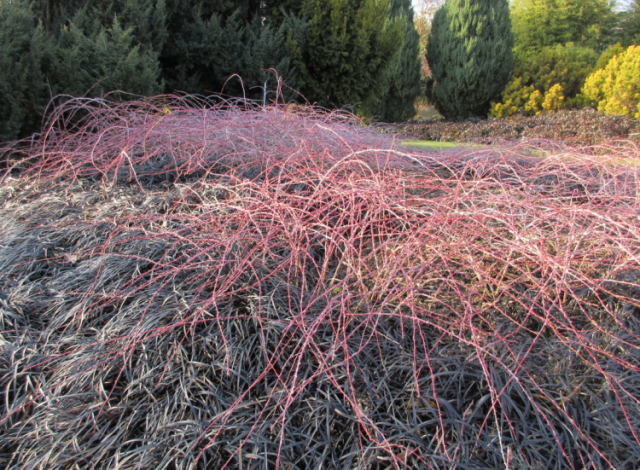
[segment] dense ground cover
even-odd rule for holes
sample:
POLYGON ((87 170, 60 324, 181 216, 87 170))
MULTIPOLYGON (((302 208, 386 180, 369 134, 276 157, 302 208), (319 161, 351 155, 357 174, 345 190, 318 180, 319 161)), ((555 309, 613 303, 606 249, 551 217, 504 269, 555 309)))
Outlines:
POLYGON ((596 156, 570 149, 543 155, 515 146, 453 152, 408 152, 389 137, 361 128, 353 117, 310 110, 295 115, 276 108, 257 110, 170 99, 110 107, 97 100, 77 101, 54 116, 49 131, 25 150, 29 157, 0 180, 0 466, 11 468, 367 468, 601 468, 632 469, 640 457, 640 212, 638 148, 618 146, 596 156), (68 131, 55 130, 77 111, 85 121, 68 131))
POLYGON ((427 123, 408 123, 393 125, 384 125, 381 129, 387 132, 400 133, 412 138, 448 142, 469 142, 488 145, 525 140, 552 140, 557 144, 578 147, 607 144, 622 140, 634 142, 640 145, 640 121, 630 116, 608 116, 592 109, 582 109, 543 113, 537 116, 513 116, 501 119, 491 119, 479 121, 472 120, 460 122, 438 121, 427 123))

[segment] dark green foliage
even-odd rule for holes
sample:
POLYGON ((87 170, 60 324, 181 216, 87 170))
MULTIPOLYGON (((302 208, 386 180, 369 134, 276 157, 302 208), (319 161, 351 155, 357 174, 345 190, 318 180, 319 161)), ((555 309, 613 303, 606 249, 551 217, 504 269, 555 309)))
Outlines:
POLYGON ((206 19, 210 18, 214 14, 218 14, 223 18, 227 18, 235 13, 238 15, 237 19, 241 22, 250 20, 253 16, 265 14, 261 0, 165 0, 168 18, 168 24, 170 25, 174 22, 174 18, 183 14, 189 15, 193 10, 194 7, 200 10, 202 17, 206 19))
MULTIPOLYGON (((170 18, 168 36, 173 39, 166 43, 160 58, 168 92, 177 90, 189 93, 207 94, 223 92, 228 95, 262 100, 265 81, 267 90, 275 91, 278 85, 276 74, 268 69, 274 69, 288 86, 295 86, 295 78, 291 69, 286 44, 287 25, 284 21, 278 26, 270 24, 263 25, 261 17, 255 15, 247 22, 242 20, 243 9, 238 9, 230 15, 207 11, 208 17, 203 13, 205 7, 198 2, 188 11, 178 8, 170 18)), ((268 97, 273 98, 272 92, 268 97)))
POLYGON ((77 96, 101 96, 115 90, 142 95, 151 95, 163 91, 159 81, 160 70, 157 58, 158 54, 145 44, 136 43, 133 25, 125 29, 115 15, 110 26, 103 26, 88 16, 86 10, 82 9, 68 25, 61 30, 56 38, 52 38, 53 45, 51 49, 52 53, 43 70, 52 83, 51 90, 54 95, 62 93, 77 96))
POLYGON ((165 0, 119 0, 115 1, 101 0, 92 0, 80 2, 74 1, 47 0, 47 4, 51 3, 55 4, 52 8, 54 15, 52 21, 48 22, 50 31, 55 34, 66 25, 72 22, 87 35, 98 33, 101 28, 106 29, 111 28, 115 17, 125 29, 131 29, 130 35, 134 44, 143 44, 151 48, 158 53, 167 37, 165 24, 167 11, 165 0))
MULTIPOLYGON (((268 103, 276 99, 276 91, 279 87, 278 78, 289 87, 295 88, 296 84, 294 72, 291 65, 291 60, 287 53, 286 38, 289 23, 285 21, 278 28, 268 25, 261 27, 261 18, 256 16, 246 28, 243 44, 243 52, 239 68, 237 72, 242 78, 244 83, 246 96, 256 99, 263 100, 268 103)), ((284 95, 278 98, 288 101, 298 96, 288 88, 281 89, 284 95)))
POLYGON ((299 17, 301 14, 304 2, 299 0, 271 0, 267 2, 267 17, 271 22, 280 24, 285 14, 299 17))
POLYGON ((15 0, 11 3, 0 3, 0 142, 11 140, 35 131, 39 128, 41 119, 37 111, 47 95, 46 84, 40 72, 42 57, 47 47, 42 27, 38 25, 37 20, 27 2, 23 0, 15 0))
POLYGON ((114 90, 143 95, 158 93, 163 89, 159 82, 160 70, 158 62, 158 52, 153 49, 153 39, 159 40, 164 37, 164 29, 157 27, 155 21, 163 18, 163 2, 132 0, 124 2, 88 2, 62 25, 50 35, 52 57, 43 70, 52 83, 52 91, 54 95, 60 93, 75 95, 101 96, 114 90), (160 9, 155 8, 154 3, 159 3, 160 9))
POLYGON ((218 92, 222 89, 226 78, 239 68, 242 52, 242 37, 243 31, 237 12, 225 18, 217 13, 204 13, 201 4, 195 4, 189 9, 177 9, 168 25, 168 35, 172 39, 165 44, 160 60, 162 65, 162 76, 166 83, 167 91, 174 90, 190 93, 208 94, 218 92))
POLYGON ((179 92, 228 95, 270 102, 276 98, 275 90, 282 89, 281 100, 297 99, 299 90, 310 101, 329 107, 352 105, 363 115, 376 108, 385 119, 397 120, 413 115, 412 101, 417 93, 417 43, 407 0, 362 0, 211 0, 50 0, 16 1, 0 0, 0 92, 0 139, 4 141, 26 136, 38 130, 44 110, 53 96, 60 95, 96 97, 111 94, 111 99, 128 99, 132 96, 179 92))
POLYGON ((303 47, 289 33, 287 46, 292 52, 303 95, 310 101, 326 107, 341 107, 345 105, 355 105, 358 110, 365 105, 369 109, 382 99, 387 88, 387 81, 384 74, 402 44, 403 23, 400 19, 390 20, 388 16, 388 0, 307 0, 304 4, 303 13, 309 18, 303 47))
POLYGON ((624 48, 626 48, 631 45, 640 45, 640 0, 633 0, 628 11, 626 11, 620 14, 621 18, 620 25, 621 33, 621 42, 624 48))
POLYGON ((379 106, 370 113, 377 116, 380 120, 388 122, 397 122, 412 118, 416 113, 414 102, 421 92, 420 73, 421 66, 419 36, 414 25, 413 16, 413 11, 410 0, 391 0, 391 18, 400 18, 404 24, 404 40, 402 46, 387 70, 388 88, 379 106))
POLYGON ((428 85, 428 96, 442 115, 450 119, 459 119, 474 116, 486 116, 490 106, 490 100, 502 92, 507 84, 513 64, 513 37, 509 15, 509 8, 506 0, 447 0, 443 7, 437 11, 433 21, 428 43, 427 59, 433 74, 432 79, 428 85))
POLYGON ((243 51, 242 42, 244 23, 252 14, 252 9, 258 8, 250 0, 216 0, 212 1, 192 0, 168 0, 166 26, 168 39, 164 42, 160 59, 166 92, 178 91, 207 94, 220 92, 227 78, 238 69, 243 51))
POLYGON ((142 95, 156 94, 162 91, 158 54, 165 37, 163 0, 129 0, 118 2, 63 2, 51 0, 29 3, 20 0, 9 3, 3 1, 0 5, 0 98, 0 141, 6 141, 26 136, 40 129, 42 113, 52 97, 59 94, 82 96, 100 96, 116 90, 142 95))

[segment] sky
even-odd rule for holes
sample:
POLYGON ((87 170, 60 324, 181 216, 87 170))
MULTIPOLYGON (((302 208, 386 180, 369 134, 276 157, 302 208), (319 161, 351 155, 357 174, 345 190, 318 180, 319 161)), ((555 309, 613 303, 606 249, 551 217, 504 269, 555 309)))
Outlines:
MULTIPOLYGON (((419 13, 419 11, 423 8, 421 7, 425 4, 425 0, 412 0, 412 5, 415 13, 419 13)), ((443 4, 445 0, 430 0, 426 3, 430 3, 443 4)))
MULTIPOLYGON (((616 0, 615 4, 616 4, 615 8, 618 10, 628 9, 633 2, 633 0, 616 0)), ((422 0, 412 0, 412 4, 415 12, 417 13, 420 9, 420 5, 423 3, 422 0)))
POLYGON ((421 10, 420 5, 423 3, 422 0, 412 0, 412 5, 415 13, 417 13, 421 10))

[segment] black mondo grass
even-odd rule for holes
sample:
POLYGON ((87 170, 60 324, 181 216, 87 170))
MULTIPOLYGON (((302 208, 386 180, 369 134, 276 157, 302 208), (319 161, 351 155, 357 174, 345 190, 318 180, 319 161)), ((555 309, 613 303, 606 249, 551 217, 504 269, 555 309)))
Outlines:
POLYGON ((233 469, 636 469, 640 458, 640 243, 637 148, 620 146, 594 156, 567 147, 543 155, 525 146, 409 154, 389 138, 363 128, 354 117, 304 107, 292 113, 277 106, 257 109, 187 97, 166 97, 118 105, 98 100, 74 100, 52 117, 50 127, 37 141, 20 144, 24 158, 13 161, 0 182, 0 468, 233 469), (72 125, 65 122, 74 113, 84 116, 72 125))

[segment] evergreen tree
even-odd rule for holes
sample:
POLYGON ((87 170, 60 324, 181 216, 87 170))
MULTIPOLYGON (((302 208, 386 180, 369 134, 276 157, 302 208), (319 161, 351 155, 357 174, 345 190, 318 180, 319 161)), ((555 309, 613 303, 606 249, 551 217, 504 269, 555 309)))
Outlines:
POLYGON ((126 29, 132 29, 131 35, 135 44, 142 44, 149 45, 157 52, 166 38, 165 31, 166 8, 165 0, 61 0, 36 0, 34 4, 39 18, 43 23, 47 32, 55 34, 72 20, 82 29, 87 26, 86 20, 103 28, 110 28, 113 24, 114 17, 117 16, 121 26, 126 29), (73 20, 82 10, 85 24, 80 25, 78 19, 73 20))
POLYGON ((287 84, 292 85, 295 81, 287 54, 286 39, 286 29, 283 23, 276 24, 272 21, 263 21, 262 12, 268 8, 261 3, 242 1, 219 3, 194 1, 170 4, 168 10, 168 40, 165 44, 160 58, 167 92, 178 90, 190 93, 209 94, 224 91, 224 95, 262 99, 264 86, 273 91, 278 87, 276 75, 268 70, 274 68, 287 84))
POLYGON ((365 101, 372 107, 381 101, 388 86, 386 71, 402 44, 403 22, 401 18, 389 19, 389 0, 305 0, 302 12, 308 19, 308 26, 304 29, 305 37, 295 39, 290 28, 287 38, 287 46, 296 70, 297 80, 304 96, 310 101, 326 107, 341 107, 345 105, 354 105, 361 110, 365 101))
POLYGON ((240 69, 240 62, 243 51, 242 38, 244 29, 241 18, 243 11, 239 8, 234 11, 226 5, 218 11, 201 1, 186 1, 181 4, 169 5, 167 23, 168 39, 163 48, 160 58, 162 69, 162 76, 166 84, 166 92, 178 91, 203 94, 219 93, 228 77, 240 69))
POLYGON ((579 46, 572 43, 544 47, 535 54, 528 55, 524 58, 519 58, 516 53, 512 76, 522 78, 522 85, 532 85, 538 90, 545 94, 553 85, 561 84, 567 97, 573 98, 578 94, 587 76, 593 71, 599 56, 593 49, 579 46))
POLYGON ((129 94, 144 95, 180 91, 206 94, 223 92, 229 95, 262 100, 266 89, 270 102, 279 86, 278 77, 284 79, 283 98, 288 100, 297 97, 287 86, 300 90, 311 101, 329 107, 355 106, 361 114, 377 108, 383 118, 394 121, 413 114, 412 103, 417 91, 417 41, 408 0, 118 0, 0 0, 0 139, 7 140, 25 136, 38 129, 43 111, 51 97, 60 94, 78 96, 102 96, 109 93, 112 98, 128 99, 129 94))
POLYGON ((162 91, 158 56, 166 37, 164 21, 164 0, 124 0, 118 1, 94 0, 36 0, 30 3, 25 0, 15 0, 11 2, 3 1, 0 6, 0 141, 6 141, 26 136, 40 129, 42 113, 52 97, 59 94, 82 96, 100 96, 116 90, 143 95, 155 94, 162 91))
POLYGON ((450 119, 458 119, 473 116, 486 116, 490 106, 490 100, 503 91, 508 81, 513 64, 513 37, 509 15, 509 7, 506 0, 447 0, 442 8, 437 11, 433 21, 427 54, 428 63, 434 75, 428 86, 428 96, 442 115, 450 119))
POLYGON ((594 70, 604 69, 612 58, 617 55, 625 51, 625 49, 620 42, 617 43, 610 46, 599 56, 595 65, 594 70))
POLYGON ((268 18, 271 22, 280 24, 284 17, 283 13, 289 15, 300 17, 302 13, 303 2, 299 0, 268 0, 267 2, 266 13, 268 18))
POLYGON ((42 62, 42 72, 46 79, 51 95, 66 94, 81 96, 100 96, 115 90, 142 95, 154 94, 162 91, 158 58, 161 47, 166 37, 164 0, 126 0, 114 1, 98 0, 80 1, 43 0, 34 2, 34 10, 48 32, 47 36, 48 48, 42 62))
POLYGON ((243 42, 243 53, 241 58, 240 67, 236 72, 242 77, 245 88, 244 94, 253 99, 264 100, 268 103, 273 101, 276 97, 276 91, 279 87, 278 78, 290 88, 285 87, 281 90, 284 95, 279 98, 287 101, 296 98, 297 94, 290 90, 296 86, 296 79, 286 45, 286 34, 288 27, 288 22, 282 22, 279 28, 269 24, 261 26, 262 18, 255 16, 246 29, 243 42))
POLYGON ((163 90, 160 81, 160 69, 158 61, 158 53, 153 51, 150 45, 139 42, 136 38, 134 25, 121 23, 116 14, 109 21, 107 16, 99 20, 96 10, 85 7, 80 10, 49 40, 51 53, 43 65, 43 72, 49 80, 52 95, 67 94, 78 96, 100 96, 113 91, 121 91, 138 95, 150 95, 159 93, 163 90))
POLYGON ((593 49, 577 46, 571 42, 564 45, 558 44, 554 47, 546 46, 536 53, 528 55, 526 60, 518 60, 517 54, 512 73, 512 78, 503 93, 499 103, 492 103, 491 116, 500 118, 519 113, 531 115, 540 112, 544 109, 555 110, 553 106, 545 108, 541 105, 546 100, 551 103, 562 103, 563 108, 583 107, 586 103, 580 92, 586 78, 597 67, 598 55, 593 49), (534 106, 538 95, 541 99, 539 107, 534 106), (563 100, 556 99, 561 88, 563 100), (549 95, 549 101, 547 96, 555 86, 555 91, 549 95))
POLYGON ((640 0, 633 0, 628 11, 623 12, 620 25, 622 30, 621 39, 622 45, 626 47, 633 45, 640 45, 640 0))
POLYGON ((400 18, 403 23, 404 40, 402 46, 387 69, 386 76, 388 87, 379 106, 369 114, 378 115, 380 120, 388 122, 397 122, 412 118, 416 113, 414 102, 421 92, 421 65, 419 36, 413 21, 413 10, 411 6, 411 0, 391 0, 390 18, 400 18))
POLYGON ((613 29, 616 20, 612 7, 612 2, 608 0, 513 0, 512 5, 512 17, 516 48, 524 50, 538 50, 546 46, 553 46, 570 42, 583 47, 588 47, 596 51, 601 52, 609 45, 613 43, 613 29))
POLYGON ((40 110, 48 95, 44 78, 41 73, 42 56, 46 50, 45 34, 27 0, 14 0, 10 3, 4 2, 0 4, 0 143, 22 137, 38 130, 41 122, 40 110))

